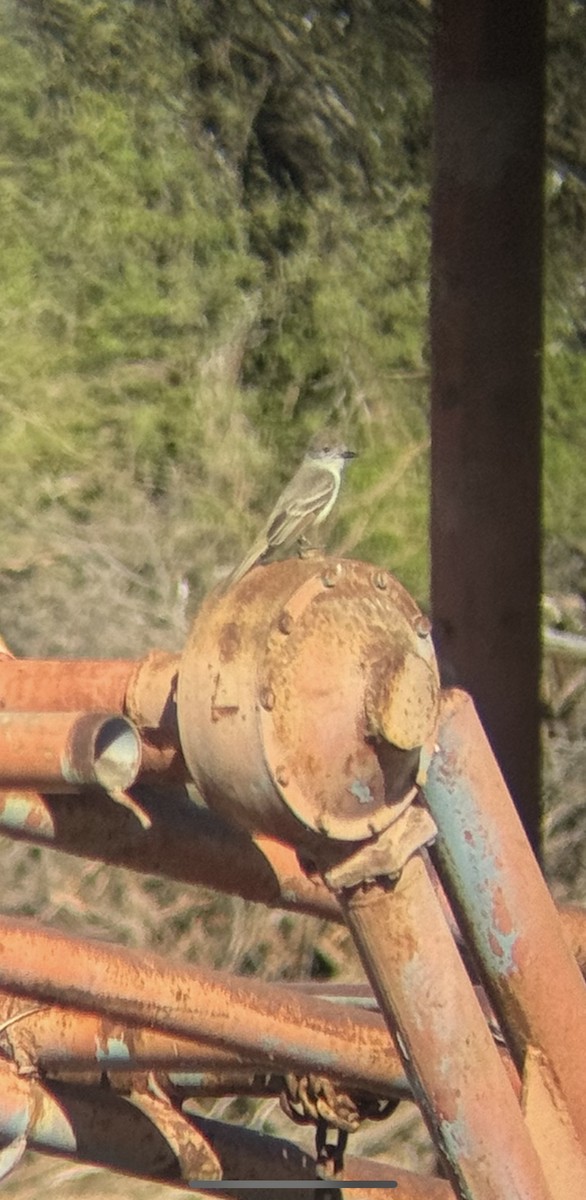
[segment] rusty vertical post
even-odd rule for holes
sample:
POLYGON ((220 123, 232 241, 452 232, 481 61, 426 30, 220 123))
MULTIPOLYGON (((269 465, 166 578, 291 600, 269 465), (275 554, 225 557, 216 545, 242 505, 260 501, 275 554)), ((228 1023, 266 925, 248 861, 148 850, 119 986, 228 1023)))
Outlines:
POLYGON ((458 1196, 465 1200, 553 1200, 535 1147, 531 1141, 514 1090, 499 1057, 443 915, 423 860, 417 855, 407 862, 395 883, 380 878, 360 886, 340 889, 339 899, 370 982, 399 1047, 416 1096, 437 1145, 441 1148, 458 1196))
MULTIPOLYGON (((456 689, 444 695, 436 750, 430 762, 424 793, 440 833, 436 848, 445 885, 481 967, 489 994, 520 1071, 532 1049, 548 1064, 553 1080, 547 1087, 558 1091, 557 1110, 566 1109, 584 1153, 586 1149, 586 1101, 582 1063, 586 1032, 586 989, 578 967, 563 939, 554 904, 531 851, 470 697, 456 689)), ((561 1148, 557 1149, 556 1171, 560 1178, 561 1148)), ((579 1194, 584 1195, 584 1174, 579 1194)))
POLYGON ((545 0, 436 0, 434 30, 434 167, 432 213, 431 351, 432 355, 432 603, 435 629, 446 682, 459 684, 473 695, 534 849, 540 844, 538 803, 540 770, 538 696, 540 644, 540 387, 544 58, 545 0))

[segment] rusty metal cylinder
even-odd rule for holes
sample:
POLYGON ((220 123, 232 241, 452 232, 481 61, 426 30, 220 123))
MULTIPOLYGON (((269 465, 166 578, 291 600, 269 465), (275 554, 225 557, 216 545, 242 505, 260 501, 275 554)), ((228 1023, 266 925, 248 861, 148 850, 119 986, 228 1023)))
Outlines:
POLYGON ((134 660, 116 660, 18 659, 7 653, 0 655, 0 708, 15 711, 79 711, 84 710, 123 711, 128 682, 136 668, 134 660))
POLYGON ((0 716, 0 788, 33 787, 44 791, 77 789, 82 785, 95 784, 110 790, 129 788, 136 779, 141 761, 140 737, 131 722, 118 714, 99 712, 2 712, 0 716))
MULTIPOLYGON (((3 648, 0 640, 0 709, 16 713, 108 712, 129 718, 140 732, 142 744, 140 778, 163 778, 183 782, 189 776, 180 750, 176 717, 175 688, 179 657, 163 651, 152 651, 140 660, 71 660, 17 659, 3 648)), ((35 787, 32 779, 28 786, 35 787)))
POLYGON ((398 807, 413 797, 421 747, 436 727, 439 687, 429 623, 405 590, 387 571, 354 561, 313 558, 277 563, 251 571, 232 590, 211 593, 198 614, 180 666, 177 695, 179 732, 186 762, 207 803, 222 815, 254 830, 312 850, 329 839, 343 843, 364 841, 393 822, 398 807))

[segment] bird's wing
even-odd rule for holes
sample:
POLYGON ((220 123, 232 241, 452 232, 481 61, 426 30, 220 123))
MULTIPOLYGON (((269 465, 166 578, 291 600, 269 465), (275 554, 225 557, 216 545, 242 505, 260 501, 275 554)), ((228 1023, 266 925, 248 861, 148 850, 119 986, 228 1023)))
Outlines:
POLYGON ((299 539, 324 509, 328 508, 337 493, 338 483, 333 473, 312 464, 303 463, 296 474, 281 494, 264 527, 246 556, 228 577, 223 586, 227 588, 238 582, 270 549, 290 545, 299 539))
POLYGON ((276 547, 292 543, 301 537, 323 510, 327 509, 337 491, 338 483, 333 473, 310 464, 303 464, 281 495, 267 522, 266 531, 267 543, 276 547))

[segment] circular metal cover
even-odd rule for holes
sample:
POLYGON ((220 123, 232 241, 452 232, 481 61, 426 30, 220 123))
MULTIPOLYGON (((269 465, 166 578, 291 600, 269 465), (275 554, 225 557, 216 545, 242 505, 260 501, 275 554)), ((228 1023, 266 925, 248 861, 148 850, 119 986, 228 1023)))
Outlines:
POLYGON ((387 827, 413 793, 421 746, 432 734, 436 724, 439 687, 437 668, 428 624, 406 590, 388 573, 353 560, 290 560, 254 570, 228 593, 210 595, 196 621, 179 673, 178 712, 182 748, 191 771, 209 805, 250 828, 294 842, 305 832, 344 841, 360 841, 387 827))

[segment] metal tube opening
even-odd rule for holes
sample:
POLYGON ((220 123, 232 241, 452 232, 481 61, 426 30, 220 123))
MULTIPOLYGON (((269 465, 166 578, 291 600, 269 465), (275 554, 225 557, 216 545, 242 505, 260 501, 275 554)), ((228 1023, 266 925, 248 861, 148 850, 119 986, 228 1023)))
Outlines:
POLYGON ((95 782, 108 790, 119 789, 129 787, 135 780, 139 770, 141 755, 141 745, 139 736, 136 730, 125 718, 114 716, 105 719, 95 732, 93 749, 95 782))

